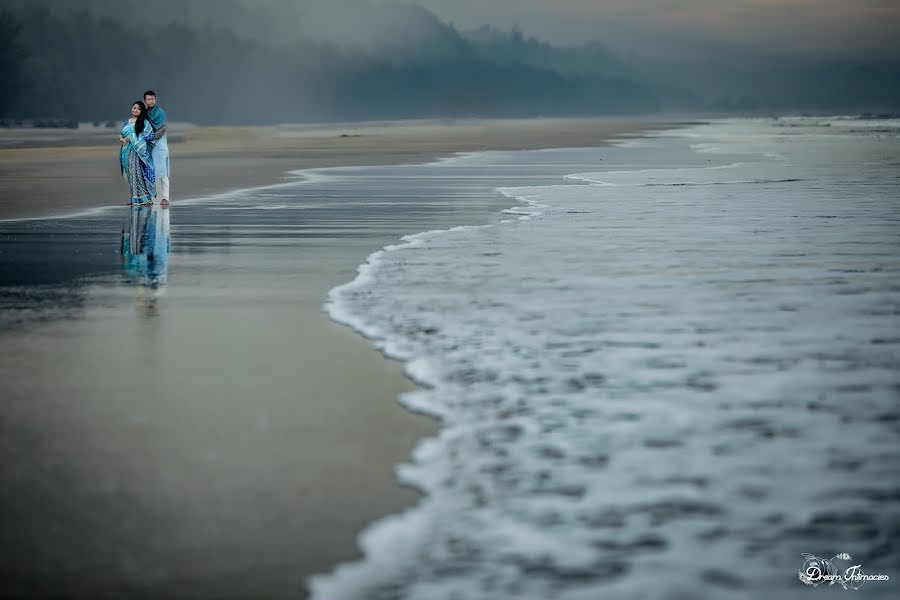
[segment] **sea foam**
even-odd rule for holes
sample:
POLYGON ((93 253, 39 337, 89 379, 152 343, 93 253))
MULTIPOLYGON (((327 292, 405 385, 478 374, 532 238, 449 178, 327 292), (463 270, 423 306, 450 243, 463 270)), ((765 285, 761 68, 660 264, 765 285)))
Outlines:
MULTIPOLYGON (((814 127, 800 128, 786 141, 778 122, 733 120, 662 135, 655 142, 682 159, 698 141, 722 148, 710 166, 696 153, 693 165, 662 168, 644 145, 604 151, 611 169, 579 175, 573 183, 501 188, 498 192, 526 204, 498 223, 421 233, 371 255, 353 282, 332 290, 326 307, 332 317, 371 337, 386 354, 401 360, 421 388, 400 398, 409 408, 441 419, 439 435, 423 441, 397 475, 426 494, 417 506, 371 525, 359 539, 365 558, 310 580, 313 597, 321 600, 501 598, 555 599, 716 597, 741 598, 796 593, 802 553, 847 550, 873 569, 898 562, 891 539, 900 515, 895 499, 900 460, 897 437, 900 358, 897 224, 900 219, 898 184, 883 156, 897 156, 897 141, 846 136, 821 142, 814 127)), ((891 589, 871 583, 866 594, 886 598, 891 589)))

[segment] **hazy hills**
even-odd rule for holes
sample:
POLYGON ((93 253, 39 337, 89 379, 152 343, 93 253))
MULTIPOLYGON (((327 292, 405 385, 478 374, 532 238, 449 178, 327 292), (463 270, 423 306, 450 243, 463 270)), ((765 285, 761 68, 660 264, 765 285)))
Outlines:
POLYGON ((864 64, 787 60, 782 57, 723 55, 698 63, 633 55, 621 56, 601 42, 567 47, 551 45, 514 30, 508 33, 488 26, 463 32, 419 6, 364 0, 253 0, 182 1, 93 0, 88 11, 80 3, 63 0, 0 0, 0 73, 8 89, 0 103, 0 117, 50 116, 94 120, 127 114, 128 103, 148 87, 157 88, 180 119, 213 123, 244 123, 445 116, 500 116, 632 114, 668 111, 890 110, 900 105, 900 72, 895 64, 864 64))

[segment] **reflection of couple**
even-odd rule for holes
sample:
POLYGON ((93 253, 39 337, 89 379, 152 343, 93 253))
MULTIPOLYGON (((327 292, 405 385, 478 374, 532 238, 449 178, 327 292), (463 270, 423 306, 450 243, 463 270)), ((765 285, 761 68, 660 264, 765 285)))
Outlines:
POLYGON ((134 101, 131 110, 131 118, 123 123, 120 138, 120 164, 121 170, 130 188, 132 204, 153 204, 153 197, 161 197, 161 206, 169 205, 169 156, 166 136, 168 123, 165 111, 157 105, 155 92, 147 91, 144 95, 144 101, 134 101))
POLYGON ((136 206, 131 207, 131 218, 127 230, 123 230, 121 248, 124 270, 135 282, 153 290, 160 290, 165 287, 167 280, 168 259, 170 250, 170 229, 169 210, 155 206, 136 206))

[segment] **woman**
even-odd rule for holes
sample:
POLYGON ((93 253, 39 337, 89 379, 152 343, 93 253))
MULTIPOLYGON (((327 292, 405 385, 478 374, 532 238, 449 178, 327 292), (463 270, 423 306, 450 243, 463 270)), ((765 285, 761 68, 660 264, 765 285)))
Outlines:
POLYGON ((152 128, 149 124, 146 107, 142 101, 134 101, 131 110, 132 117, 123 124, 120 139, 121 146, 120 153, 120 165, 123 175, 127 181, 131 192, 131 204, 151 204, 155 191, 155 175, 147 141, 148 134, 152 132, 152 128))

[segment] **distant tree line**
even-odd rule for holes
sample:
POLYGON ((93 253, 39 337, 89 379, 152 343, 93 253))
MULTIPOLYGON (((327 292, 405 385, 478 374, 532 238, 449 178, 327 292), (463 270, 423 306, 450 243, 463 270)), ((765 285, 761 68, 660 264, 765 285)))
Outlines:
POLYGON ((154 87, 173 118, 200 123, 258 124, 284 122, 475 116, 534 116, 647 114, 652 112, 765 114, 808 111, 855 112, 900 110, 900 65, 895 60, 869 61, 744 55, 737 51, 712 53, 700 60, 632 54, 624 58, 601 42, 559 47, 527 36, 517 29, 507 32, 487 26, 463 32, 418 5, 360 0, 191 0, 154 0, 151 17, 144 0, 92 0, 87 10, 69 0, 0 0, 0 124, 22 119, 98 121, 119 120, 145 89, 154 87), (177 23, 159 15, 178 15, 177 23))
POLYGON ((173 23, 160 27, 148 27, 145 19, 136 18, 126 22, 82 12, 62 16, 38 4, 21 11, 0 13, 0 77, 4 82, 0 117, 26 118, 47 117, 94 121, 127 116, 130 104, 147 88, 155 88, 173 118, 201 123, 262 123, 446 116, 510 116, 620 114, 654 112, 659 104, 650 89, 625 80, 587 73, 562 74, 556 70, 512 62, 501 63, 471 54, 447 60, 429 62, 397 61, 362 50, 326 43, 299 42, 273 45, 241 37, 227 29, 195 28, 173 23))

